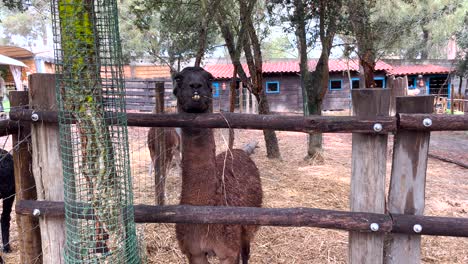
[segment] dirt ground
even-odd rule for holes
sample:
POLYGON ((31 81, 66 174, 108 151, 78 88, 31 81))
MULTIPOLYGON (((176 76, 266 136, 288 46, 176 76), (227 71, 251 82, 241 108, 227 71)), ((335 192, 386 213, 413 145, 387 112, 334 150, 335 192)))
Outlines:
MULTIPOLYGON (((259 141, 259 145, 252 157, 260 169, 264 193, 264 207, 278 208, 293 207, 309 207, 340 210, 349 210, 349 192, 351 169, 351 134, 324 134, 324 162, 304 161, 306 150, 306 137, 303 133, 285 132, 277 132, 282 156, 282 161, 267 159, 261 131, 238 130, 236 134, 236 146, 240 146, 253 140, 259 141)), ((262 227, 258 233, 252 247, 251 263, 285 263, 289 264, 324 263, 347 263, 348 232, 314 228, 262 227)), ((453 164, 430 158, 428 163, 425 215, 460 217, 468 217, 468 170, 453 164)), ((146 247, 148 263, 187 263, 178 248, 172 224, 137 224, 139 239, 146 247)), ((154 204, 154 181, 148 173, 149 163, 149 153, 145 145, 147 128, 130 128, 131 156, 132 175, 134 179, 135 203, 154 204)), ((422 263, 468 263, 468 238, 457 238, 422 236, 422 263)), ((169 204, 177 204, 180 191, 180 170, 175 166, 168 177, 167 188, 167 199, 169 204)), ((7 263, 19 263, 16 224, 13 219, 12 228, 12 253, 3 255, 7 263)), ((434 133, 431 142, 431 148, 441 150, 442 143, 436 146, 438 138, 443 141, 452 141, 452 133, 434 133)), ((219 131, 215 134, 219 152, 225 150, 227 131, 219 131)), ((465 159, 468 152, 462 149, 468 144, 452 143, 447 149, 446 154, 455 149, 460 150, 461 156, 465 159)), ((387 187, 391 164, 391 139, 390 137, 387 167, 387 187)), ((455 137, 468 141, 468 132, 457 132, 455 137)))
MULTIPOLYGON (((306 137, 303 133, 285 132, 278 132, 279 143, 283 157, 281 161, 267 159, 261 131, 236 131, 236 145, 240 146, 252 140, 259 140, 259 147, 252 156, 261 172, 264 191, 264 207, 278 208, 283 207, 309 207, 342 210, 349 210, 349 190, 351 170, 351 134, 324 134, 325 161, 319 164, 313 161, 304 161, 306 150, 306 137)), ((347 263, 348 232, 314 228, 261 227, 252 249, 251 263, 347 263)), ((453 164, 447 163, 429 158, 426 189, 426 215, 461 217, 468 217, 468 170, 453 164)), ((149 263, 187 263, 178 249, 174 234, 174 226, 170 224, 149 224, 140 226, 146 244, 149 263)), ((456 238, 423 236, 422 263, 468 263, 468 238, 456 238)), ((168 180, 168 199, 170 204, 177 204, 180 182, 178 169, 173 169, 168 180)), ((227 133, 217 133, 218 151, 224 150, 227 133)), ((391 152, 392 138, 390 138, 387 167, 387 187, 389 179, 391 164, 391 152)), ((437 143, 437 138, 448 139, 451 134, 440 131, 432 140, 437 143)), ((458 132, 456 136, 464 140, 468 139, 468 132, 458 132)))

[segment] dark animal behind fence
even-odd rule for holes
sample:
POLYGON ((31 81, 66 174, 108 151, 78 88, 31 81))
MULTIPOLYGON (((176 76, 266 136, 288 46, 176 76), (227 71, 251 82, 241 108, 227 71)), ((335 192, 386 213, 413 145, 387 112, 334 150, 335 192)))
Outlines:
MULTIPOLYGON (((241 150, 229 150, 216 156, 216 149, 213 130, 204 128, 182 128, 182 183, 181 204, 188 205, 261 207, 262 201, 262 192, 260 176, 258 169, 247 153, 241 150)), ((258 228, 254 226, 230 225, 210 225, 176 224, 176 230, 177 238, 182 251, 188 258, 190 264, 208 264, 207 255, 216 255, 222 264, 238 264, 241 257, 242 263, 247 264, 250 253, 250 244, 258 228)), ((212 97, 211 74, 198 67, 188 67, 175 76, 176 84, 174 92, 178 100, 179 113, 207 113, 211 112, 212 97)))
POLYGON ((151 160, 150 177, 153 171, 155 172, 155 192, 157 204, 164 205, 165 199, 165 183, 166 179, 164 178, 159 179, 158 172, 154 169, 156 165, 157 155, 161 155, 157 149, 158 145, 157 143, 160 138, 161 134, 161 130, 164 129, 165 133, 165 153, 164 168, 156 168, 163 171, 166 176, 171 167, 172 161, 174 158, 177 163, 180 161, 180 137, 175 128, 160 128, 153 127, 149 129, 147 139, 147 144, 149 149, 151 160))
POLYGON ((14 202, 15 196, 15 190, 14 167, 13 158, 11 154, 4 150, 0 148, 0 198, 3 199, 3 209, 0 220, 1 226, 2 239, 3 247, 3 252, 11 252, 11 248, 9 244, 9 236, 11 215, 12 207, 14 202))

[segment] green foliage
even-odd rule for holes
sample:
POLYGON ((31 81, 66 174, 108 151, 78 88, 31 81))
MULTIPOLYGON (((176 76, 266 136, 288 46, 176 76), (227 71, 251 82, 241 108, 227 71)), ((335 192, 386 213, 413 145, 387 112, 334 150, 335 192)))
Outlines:
MULTIPOLYGON (((190 1, 192 0, 166 1, 160 0, 156 1, 146 0, 136 0, 130 3, 129 8, 131 15, 134 19, 130 22, 140 31, 145 40, 149 42, 146 48, 147 53, 160 61, 168 62, 172 67, 177 62, 181 62, 186 61, 194 57, 197 51, 201 22, 209 7, 203 9, 203 5, 206 0, 190 1)), ((208 30, 207 43, 207 47, 213 46, 216 41, 218 33, 213 25, 208 30)))
POLYGON ((463 20, 464 22, 462 27, 457 31, 456 35, 456 39, 460 48, 460 50, 458 54, 457 75, 464 77, 468 77, 468 13, 467 11, 463 20))
POLYGON ((28 3, 26 1, 20 0, 2 0, 2 4, 8 9, 11 10, 24 11, 27 7, 28 3))
POLYGON ((446 57, 446 46, 449 39, 455 35, 464 24, 464 18, 468 11, 468 1, 462 0, 397 0, 393 1, 377 0, 375 6, 372 10, 371 21, 375 31, 378 32, 376 42, 376 48, 381 55, 395 55, 413 59, 420 58, 438 59, 446 57))
POLYGON ((45 41, 47 27, 50 27, 50 0, 37 0, 28 5, 23 5, 21 1, 15 2, 11 2, 8 6, 4 1, 2 9, 2 4, 0 4, 0 14, 1 26, 3 30, 4 37, 0 38, 0 42, 4 45, 13 45, 24 46, 25 44, 30 47, 33 46, 34 42, 41 38, 45 41), (10 8, 13 4, 16 8, 10 8))
POLYGON ((262 55, 265 60, 277 59, 288 58, 297 58, 297 52, 293 51, 294 46, 286 35, 281 35, 268 40, 267 40, 262 43, 262 55))

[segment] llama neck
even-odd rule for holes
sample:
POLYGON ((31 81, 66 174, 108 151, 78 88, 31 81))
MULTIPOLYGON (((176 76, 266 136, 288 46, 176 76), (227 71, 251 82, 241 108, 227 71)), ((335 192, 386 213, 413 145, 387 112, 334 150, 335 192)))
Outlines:
POLYGON ((216 175, 216 150, 214 136, 212 129, 186 128, 182 128, 182 187, 181 204, 204 205, 213 205, 212 197, 215 195, 217 186, 216 175))

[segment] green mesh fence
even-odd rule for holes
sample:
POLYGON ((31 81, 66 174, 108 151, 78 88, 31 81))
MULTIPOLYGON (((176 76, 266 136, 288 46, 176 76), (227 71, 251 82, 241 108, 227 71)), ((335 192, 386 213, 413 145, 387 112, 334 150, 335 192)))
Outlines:
POLYGON ((56 86, 59 112, 60 135, 65 187, 66 230, 65 263, 140 263, 133 212, 133 199, 129 163, 127 124, 125 111, 124 88, 120 41, 118 31, 117 11, 116 0, 52 0, 52 7, 57 79, 56 86))

